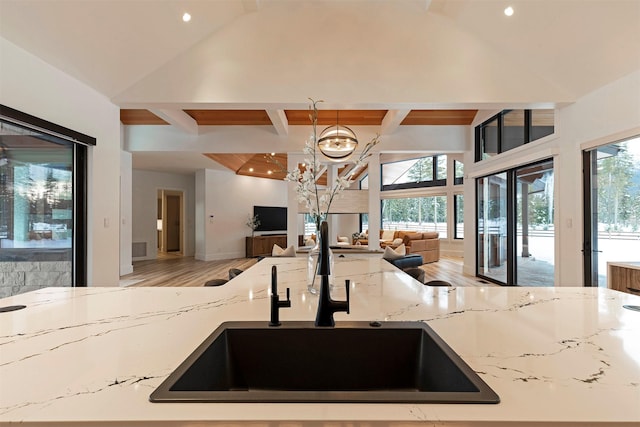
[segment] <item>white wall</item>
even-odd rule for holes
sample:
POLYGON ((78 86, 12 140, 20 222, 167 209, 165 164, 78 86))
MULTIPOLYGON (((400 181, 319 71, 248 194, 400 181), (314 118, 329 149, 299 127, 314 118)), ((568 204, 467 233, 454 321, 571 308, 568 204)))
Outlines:
MULTIPOLYGON (((640 134, 640 69, 587 95, 570 105, 556 111, 556 131, 555 135, 527 145, 479 163, 465 163, 465 172, 471 178, 465 182, 465 200, 475 200, 475 188, 472 178, 511 168, 523 164, 550 157, 554 159, 556 194, 555 219, 556 240, 555 251, 556 286, 583 286, 583 261, 581 252, 583 239, 582 176, 581 153, 583 149, 616 141, 622 138, 640 134)), ((475 275, 475 206, 467 202, 465 216, 465 273, 475 275)), ((480 123, 478 119, 474 126, 480 123)))
POLYGON ((132 177, 132 242, 147 242, 147 256, 135 258, 135 260, 144 259, 155 259, 157 255, 157 230, 156 226, 157 214, 157 194, 159 189, 183 191, 184 227, 184 241, 183 252, 185 256, 193 256, 195 252, 195 177, 191 175, 186 175, 138 170, 133 170, 132 177))
POLYGON ((131 154, 125 151, 121 151, 120 191, 120 272, 120 276, 128 274, 133 272, 132 257, 132 163, 132 158, 131 154))
POLYGON ((104 96, 4 39, 0 37, 0 102, 10 107, 96 138, 98 144, 89 150, 88 197, 88 285, 117 286, 119 279, 119 215, 120 131, 119 109, 104 96))
POLYGON ((270 206, 287 206, 287 182, 278 180, 257 178, 237 175, 232 172, 209 170, 196 172, 196 185, 198 197, 196 215, 198 241, 196 243, 196 259, 208 261, 212 260, 241 258, 245 256, 245 237, 251 235, 251 231, 246 225, 247 219, 253 212, 253 205, 270 206))

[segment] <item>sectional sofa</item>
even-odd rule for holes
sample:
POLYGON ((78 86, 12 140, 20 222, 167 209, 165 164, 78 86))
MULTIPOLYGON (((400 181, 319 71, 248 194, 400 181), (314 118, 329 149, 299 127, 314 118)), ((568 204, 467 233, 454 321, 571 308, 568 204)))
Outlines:
MULTIPOLYGON (((382 248, 389 246, 396 247, 404 243, 407 254, 418 254, 422 256, 424 263, 438 262, 440 254, 439 232, 423 232, 392 230, 380 230, 380 244, 382 248)), ((362 245, 368 244, 368 239, 364 238, 359 238, 353 241, 355 245, 357 241, 362 245)))

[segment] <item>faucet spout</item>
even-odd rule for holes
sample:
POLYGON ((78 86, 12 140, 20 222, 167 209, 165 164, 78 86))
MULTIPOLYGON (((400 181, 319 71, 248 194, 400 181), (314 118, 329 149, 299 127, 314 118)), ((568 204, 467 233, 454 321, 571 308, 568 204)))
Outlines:
POLYGON ((335 326, 335 322, 333 318, 333 313, 342 311, 349 314, 349 293, 350 281, 346 279, 346 301, 333 300, 330 295, 329 280, 330 269, 328 235, 328 224, 323 220, 320 230, 320 239, 321 243, 320 254, 320 259, 317 274, 321 276, 321 282, 317 315, 316 317, 315 326, 327 326, 331 327, 335 326))

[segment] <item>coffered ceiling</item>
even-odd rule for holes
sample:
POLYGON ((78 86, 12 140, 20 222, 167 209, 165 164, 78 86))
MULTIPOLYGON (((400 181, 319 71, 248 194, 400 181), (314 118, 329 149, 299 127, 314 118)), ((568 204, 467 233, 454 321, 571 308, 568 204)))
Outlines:
POLYGON ((121 109, 121 120, 126 128, 144 128, 125 132, 125 147, 131 151, 135 168, 185 172, 223 162, 233 166, 248 154, 291 151, 301 145, 303 132, 295 130, 308 124, 308 97, 325 100, 320 109, 320 125, 343 124, 357 127, 357 134, 369 136, 379 131, 397 150, 404 141, 413 149, 438 150, 419 134, 433 126, 467 126, 477 114, 508 108, 554 108, 569 104, 605 84, 640 68, 640 0, 557 1, 553 0, 171 0, 156 1, 138 0, 0 0, 0 36, 103 94, 121 109), (236 160, 212 160, 202 155, 237 155, 236 160), (515 14, 507 18, 502 11, 510 4, 515 14), (185 11, 193 17, 187 24, 180 19, 185 11))

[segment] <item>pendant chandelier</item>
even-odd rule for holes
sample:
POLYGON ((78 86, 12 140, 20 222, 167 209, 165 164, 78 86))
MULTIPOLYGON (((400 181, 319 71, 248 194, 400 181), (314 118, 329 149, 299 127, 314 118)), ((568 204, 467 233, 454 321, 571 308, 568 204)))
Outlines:
POLYGON ((325 128, 320 134, 317 143, 318 148, 330 161, 342 161, 347 160, 353 154, 357 147, 358 143, 355 133, 348 127, 339 125, 338 116, 338 110, 336 110, 336 124, 325 128))

